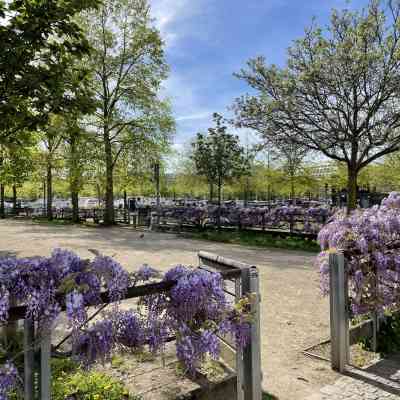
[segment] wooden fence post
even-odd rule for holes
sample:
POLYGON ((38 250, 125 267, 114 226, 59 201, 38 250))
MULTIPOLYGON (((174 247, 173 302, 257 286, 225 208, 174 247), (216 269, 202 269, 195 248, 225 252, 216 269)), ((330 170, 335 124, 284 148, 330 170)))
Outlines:
POLYGON ((34 323, 32 319, 25 319, 24 322, 24 380, 24 400, 34 400, 34 323))
POLYGON ((333 369, 343 373, 349 360, 349 332, 348 309, 348 284, 347 275, 345 271, 345 262, 344 255, 340 253, 331 253, 329 256, 330 282, 330 321, 331 343, 331 364, 333 369))

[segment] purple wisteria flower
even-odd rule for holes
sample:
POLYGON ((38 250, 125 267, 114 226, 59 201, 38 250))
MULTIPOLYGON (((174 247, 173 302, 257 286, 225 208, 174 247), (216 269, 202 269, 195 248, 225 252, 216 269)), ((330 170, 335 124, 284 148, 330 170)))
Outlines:
POLYGON ((159 277, 160 273, 158 271, 147 264, 143 264, 139 269, 138 271, 134 273, 134 277, 137 281, 141 281, 145 282, 150 280, 151 279, 159 277))
POLYGON ((322 251, 317 259, 317 264, 320 269, 321 287, 325 295, 329 292, 329 251, 333 249, 343 251, 346 257, 346 265, 350 286, 350 296, 351 308, 354 314, 360 314, 373 311, 382 312, 386 309, 397 308, 400 300, 400 247, 400 195, 392 192, 380 205, 363 210, 355 210, 349 215, 339 211, 332 219, 320 232, 318 238, 322 251))
POLYGON ((138 315, 132 309, 127 311, 120 311, 115 315, 111 317, 113 321, 114 325, 115 335, 114 333, 116 343, 127 348, 134 349, 140 348, 144 345, 146 341, 145 326, 144 321, 140 319, 138 315))
MULTIPOLYGON (((27 306, 26 317, 35 320, 40 335, 43 328, 50 328, 60 314, 64 299, 67 317, 72 329, 72 352, 86 368, 98 361, 109 360, 113 349, 138 349, 147 344, 152 352, 161 350, 172 335, 177 337, 176 347, 178 357, 185 366, 188 372, 193 373, 207 355, 213 358, 219 358, 219 334, 231 334, 239 347, 247 345, 250 335, 249 311, 232 306, 227 302, 223 288, 223 280, 220 274, 178 265, 167 272, 162 280, 173 283, 172 288, 140 298, 137 310, 120 311, 119 304, 131 284, 159 277, 158 271, 146 265, 131 277, 122 266, 111 257, 97 255, 93 261, 80 259, 75 253, 57 248, 50 257, 14 258, 0 258, 0 324, 5 324, 8 320, 10 304, 16 302, 27 306), (103 313, 103 319, 97 319, 91 325, 87 320, 87 308, 101 303, 101 294, 108 291, 113 304, 113 312, 103 313)), ((11 387, 15 373, 13 365, 6 363, 0 371, 0 398, 11 387)), ((382 257, 381 253, 376 253, 375 258, 382 257)), ((382 271, 382 276, 388 276, 387 272, 382 271)), ((400 267, 400 257, 396 262, 400 267)), ((400 275, 399 267, 395 275, 400 275)))
POLYGON ((8 394, 15 388, 19 378, 18 373, 16 367, 9 361, 5 361, 7 362, 0 367, 0 400, 8 400, 8 394))
POLYGON ((85 307, 84 297, 81 293, 76 290, 72 292, 67 294, 66 299, 66 314, 70 321, 74 324, 82 324, 86 321, 87 317, 87 313, 85 307))
POLYGON ((114 340, 112 320, 103 320, 98 322, 97 322, 83 333, 74 337, 73 349, 73 353, 82 363, 87 368, 95 362, 99 360, 103 362, 109 359, 112 350, 115 343, 114 340))

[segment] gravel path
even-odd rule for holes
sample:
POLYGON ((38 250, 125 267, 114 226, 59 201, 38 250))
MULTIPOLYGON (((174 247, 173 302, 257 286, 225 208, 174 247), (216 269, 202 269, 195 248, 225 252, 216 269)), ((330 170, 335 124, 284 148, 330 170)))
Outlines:
POLYGON ((318 275, 313 267, 314 255, 302 252, 264 249, 195 240, 185 239, 173 234, 135 231, 130 228, 96 228, 69 226, 45 225, 21 221, 8 220, 0 222, 0 255, 9 253, 21 256, 48 255, 54 247, 71 248, 85 258, 91 256, 88 248, 94 248, 108 255, 113 255, 128 269, 133 270, 146 263, 163 270, 179 263, 197 265, 196 254, 200 249, 259 266, 260 273, 262 300, 261 306, 262 322, 262 365, 264 374, 263 385, 267 391, 282 400, 301 400, 320 390, 324 386, 332 383, 339 376, 331 371, 328 363, 311 359, 302 355, 301 351, 328 337, 329 329, 328 301, 320 295, 318 285, 318 275))
POLYGON ((347 376, 343 376, 333 384, 323 387, 318 394, 311 395, 308 400, 395 400, 400 398, 400 355, 394 355, 386 359, 383 359, 371 366, 363 370, 354 368, 348 367, 347 372, 347 376))

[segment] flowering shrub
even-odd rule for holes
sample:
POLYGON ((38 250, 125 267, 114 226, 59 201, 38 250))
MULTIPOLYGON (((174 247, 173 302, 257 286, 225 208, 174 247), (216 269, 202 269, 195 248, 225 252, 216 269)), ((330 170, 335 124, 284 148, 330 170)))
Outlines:
POLYGON ((8 361, 0 368, 0 400, 7 399, 7 394, 14 388, 18 378, 18 374, 17 370, 13 364, 8 361))
MULTIPOLYGON (((69 324, 72 330, 72 354, 87 368, 96 361, 107 361, 114 349, 139 349, 147 343, 151 351, 158 351, 171 336, 176 336, 177 355, 189 373, 193 373, 207 354, 217 359, 219 353, 218 334, 232 334, 239 346, 244 346, 249 339, 250 323, 249 301, 244 299, 234 307, 227 303, 223 289, 223 280, 220 274, 178 266, 165 273, 163 281, 174 281, 172 288, 163 292, 142 297, 136 310, 120 310, 117 303, 125 297, 128 288, 139 282, 144 282, 158 277, 159 273, 146 264, 135 273, 129 275, 114 258, 98 255, 92 260, 84 260, 68 250, 55 249, 50 257, 16 258, 0 258, 0 324, 8 322, 11 299, 13 303, 26 305, 26 318, 32 318, 40 331, 53 326, 64 305, 69 324), (103 318, 92 323, 88 322, 87 307, 101 304, 101 293, 107 290, 113 305, 113 312, 103 312, 103 318)), ((0 370, 0 400, 12 388, 16 380, 16 370, 10 360, 0 370)))
POLYGON ((251 317, 250 312, 249 301, 244 299, 232 308, 226 300, 223 288, 223 281, 221 275, 203 270, 193 270, 180 265, 165 274, 165 280, 176 280, 177 284, 167 294, 154 297, 145 297, 143 303, 149 310, 151 324, 154 328, 166 332, 175 332, 177 337, 177 357, 186 367, 188 372, 193 374, 201 362, 207 354, 216 360, 219 355, 219 343, 218 334, 230 334, 236 339, 236 343, 239 347, 243 347, 249 339, 251 317))
POLYGON ((344 252, 346 257, 346 269, 349 279, 350 300, 352 312, 356 315, 374 311, 381 312, 386 309, 398 308, 400 299, 400 193, 391 193, 388 198, 384 199, 380 206, 375 206, 369 209, 353 211, 348 217, 344 212, 337 213, 332 220, 320 232, 318 238, 322 250, 317 259, 321 277, 321 288, 324 293, 329 293, 329 266, 328 259, 330 250, 340 250, 344 252))
POLYGON ((186 207, 170 208, 162 210, 162 217, 167 218, 172 218, 181 221, 181 223, 190 223, 197 226, 216 225, 218 214, 220 214, 221 224, 227 226, 258 227, 282 229, 290 229, 294 231, 302 231, 308 233, 317 233, 323 224, 332 216, 332 211, 326 208, 315 206, 307 208, 296 206, 279 206, 270 208, 262 207, 253 207, 245 208, 241 207, 215 206, 209 206, 207 207, 186 207))

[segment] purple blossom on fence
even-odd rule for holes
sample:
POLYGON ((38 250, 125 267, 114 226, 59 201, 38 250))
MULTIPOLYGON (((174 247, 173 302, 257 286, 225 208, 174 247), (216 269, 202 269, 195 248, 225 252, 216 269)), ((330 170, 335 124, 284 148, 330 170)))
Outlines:
POLYGON ((87 329, 82 333, 73 337, 74 338, 73 347, 73 353, 82 363, 86 367, 88 367, 98 360, 103 361, 103 362, 109 359, 112 350, 115 343, 113 333, 114 333, 112 321, 108 320, 97 321, 92 327, 87 329))
POLYGON ((145 282, 157 277, 160 275, 158 271, 147 264, 145 264, 140 267, 138 271, 136 271, 133 275, 135 280, 145 282))
POLYGON ((145 324, 140 318, 135 311, 131 310, 126 311, 120 311, 115 315, 111 315, 110 317, 113 321, 115 333, 114 334, 116 343, 124 347, 132 349, 141 347, 145 344, 146 340, 146 336, 144 328, 145 324))
POLYGON ((5 361, 7 362, 0 367, 0 400, 8 400, 8 395, 16 386, 19 376, 16 367, 9 361, 5 361))
POLYGON ((85 308, 85 304, 83 295, 76 290, 66 295, 66 313, 69 320, 77 324, 82 324, 86 321, 87 317, 87 313, 85 308))
POLYGON ((9 299, 9 292, 7 289, 1 288, 0 293, 0 324, 3 324, 7 322, 9 317, 9 310, 10 306, 9 299))
MULTIPOLYGON (((235 338, 238 346, 243 346, 248 342, 250 335, 249 309, 233 307, 226 301, 223 289, 223 280, 220 274, 178 265, 167 272, 162 280, 175 282, 170 290, 141 297, 138 304, 138 310, 120 311, 118 306, 132 280, 128 273, 112 258, 98 255, 93 261, 81 259, 72 252, 56 249, 49 258, 42 257, 24 258, 0 258, 0 320, 3 324, 7 322, 10 305, 10 292, 16 302, 27 305, 27 317, 33 318, 38 324, 39 332, 53 323, 61 312, 61 307, 58 300, 65 296, 66 313, 73 330, 72 341, 73 352, 87 368, 97 360, 103 361, 108 360, 115 347, 134 349, 147 344, 152 352, 160 350, 171 336, 177 336, 177 355, 190 373, 194 372, 206 355, 216 358, 219 353, 219 342, 216 334, 230 334, 235 338), (99 304, 100 295, 103 290, 109 290, 111 300, 116 302, 112 313, 103 314, 104 318, 90 325, 87 321, 87 307, 99 304)), ((133 282, 149 280, 158 275, 157 271, 146 265, 133 275, 133 282)), ((13 370, 6 364, 3 369, 10 375, 13 370)), ((5 383, 7 375, 3 371, 3 378, 5 383)))
POLYGON ((92 263, 93 269, 101 274, 102 278, 104 279, 105 283, 110 295, 110 300, 115 301, 120 300, 125 294, 127 289, 130 285, 130 280, 128 272, 124 270, 122 266, 118 262, 112 258, 107 256, 97 256, 92 263))
POLYGON ((297 206, 288 205, 269 207, 237 207, 224 205, 220 207, 212 205, 207 207, 177 207, 164 209, 162 212, 162 217, 177 220, 183 223, 191 223, 198 226, 203 226, 216 225, 218 214, 220 215, 221 224, 227 226, 234 226, 279 229, 287 229, 291 228, 295 231, 310 233, 318 233, 323 224, 325 224, 333 214, 333 211, 325 207, 314 205, 308 208, 297 206))
POLYGON ((346 258, 346 268, 349 278, 351 308, 354 314, 360 314, 373 311, 381 312, 387 309, 398 308, 400 300, 400 291, 398 290, 400 283, 400 195, 392 192, 380 205, 364 210, 355 210, 348 216, 339 211, 332 219, 320 232, 318 238, 322 251, 317 260, 317 264, 320 268, 321 288, 325 294, 329 292, 329 251, 333 249, 344 251, 346 258))

